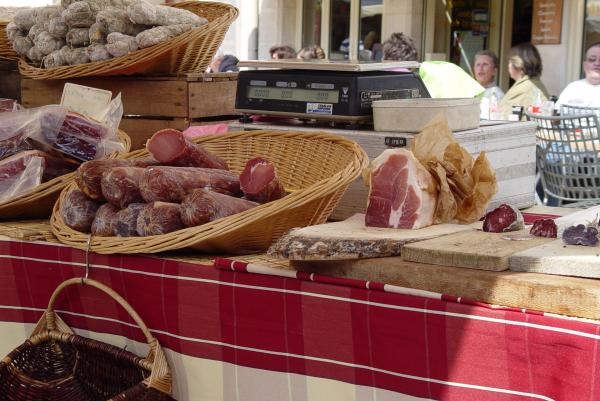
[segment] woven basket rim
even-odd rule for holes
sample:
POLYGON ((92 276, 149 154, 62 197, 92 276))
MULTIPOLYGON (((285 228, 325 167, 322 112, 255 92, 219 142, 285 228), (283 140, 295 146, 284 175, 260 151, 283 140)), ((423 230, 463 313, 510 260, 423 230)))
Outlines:
POLYGON ((22 75, 34 79, 62 79, 95 75, 102 75, 114 70, 121 70, 125 68, 144 63, 156 58, 167 52, 185 45, 190 41, 206 35, 217 29, 221 29, 224 24, 228 26, 239 16, 239 11, 234 5, 213 1, 197 1, 193 0, 174 4, 170 7, 183 8, 187 6, 200 4, 204 7, 220 8, 224 10, 223 14, 208 23, 179 35, 172 39, 147 48, 137 50, 126 55, 110 59, 71 66, 63 66, 51 68, 41 68, 35 67, 28 63, 25 57, 20 57, 18 63, 19 70, 22 75))
MULTIPOLYGON (((288 209, 296 208, 343 189, 359 176, 368 163, 368 157, 362 148, 355 142, 340 136, 323 132, 313 133, 297 131, 275 131, 259 130, 253 131, 231 132, 223 134, 207 136, 194 139, 195 143, 215 142, 224 139, 230 140, 251 137, 285 137, 332 142, 347 148, 355 156, 351 162, 331 177, 323 179, 294 192, 281 199, 267 203, 245 211, 198 226, 185 228, 168 234, 140 237, 102 237, 78 232, 66 226, 59 212, 61 203, 69 192, 77 187, 74 181, 64 188, 54 207, 50 222, 52 231, 61 243, 99 253, 152 253, 184 248, 220 235, 260 221, 267 217, 288 209), (154 247, 146 246, 147 241, 155 243, 154 247)), ((122 156, 125 158, 135 158, 148 154, 144 148, 122 156)))

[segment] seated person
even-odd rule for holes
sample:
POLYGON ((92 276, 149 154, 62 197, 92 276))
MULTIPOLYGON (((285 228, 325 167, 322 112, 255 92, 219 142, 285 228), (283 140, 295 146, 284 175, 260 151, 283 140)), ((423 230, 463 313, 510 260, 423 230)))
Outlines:
POLYGON ((525 110, 538 100, 542 102, 548 100, 548 93, 544 85, 540 79, 542 72, 542 64, 540 55, 536 47, 528 42, 514 46, 510 51, 509 56, 508 70, 510 76, 515 82, 507 92, 500 103, 500 111, 503 119, 507 119, 512 114, 512 106, 521 106, 525 110))
POLYGON ((474 76, 477 81, 485 88, 484 97, 490 98, 495 91, 497 99, 499 102, 504 95, 504 92, 497 86, 495 82, 498 71, 498 59, 494 52, 487 50, 480 50, 475 54, 473 66, 474 76))
POLYGON ((583 66, 585 74, 585 79, 572 82, 563 90, 556 104, 559 109, 561 104, 586 107, 600 107, 600 42, 595 42, 587 51, 583 66))
POLYGON ((382 46, 382 60, 405 61, 417 61, 417 50, 414 41, 411 37, 400 32, 401 33, 392 33, 389 39, 384 42, 382 46))
POLYGON ((297 58, 305 60, 316 59, 325 59, 326 57, 324 50, 319 46, 317 45, 313 45, 311 46, 305 47, 300 50, 297 55, 297 58))
POLYGON ((207 72, 215 73, 216 72, 238 72, 239 70, 237 64, 239 61, 235 56, 231 55, 217 55, 213 60, 209 66, 207 72))
POLYGON ((296 52, 291 46, 285 45, 277 45, 279 46, 274 46, 270 48, 269 52, 270 54, 272 59, 285 59, 296 58, 296 52))

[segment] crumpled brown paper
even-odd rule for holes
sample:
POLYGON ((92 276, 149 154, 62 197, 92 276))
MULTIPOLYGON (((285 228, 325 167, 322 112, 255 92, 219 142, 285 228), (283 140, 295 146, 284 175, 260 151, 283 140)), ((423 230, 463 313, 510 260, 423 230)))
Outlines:
POLYGON ((472 157, 454 138, 444 115, 440 113, 429 122, 425 127, 412 141, 411 150, 415 156, 428 170, 439 185, 439 191, 434 218, 434 224, 455 222, 466 223, 472 223, 483 217, 487 206, 497 191, 497 183, 494 170, 483 151, 479 155, 474 162, 472 157))

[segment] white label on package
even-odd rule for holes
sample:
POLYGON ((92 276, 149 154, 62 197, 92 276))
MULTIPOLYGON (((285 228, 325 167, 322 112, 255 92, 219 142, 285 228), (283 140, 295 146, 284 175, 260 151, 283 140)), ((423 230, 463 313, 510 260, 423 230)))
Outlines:
POLYGON ((333 115, 332 114, 333 108, 333 104, 327 103, 307 103, 306 109, 306 113, 311 114, 333 115))
POLYGON ((98 120, 102 120, 106 114, 107 108, 111 101, 113 92, 96 88, 79 85, 71 83, 66 83, 63 90, 61 104, 73 111, 93 118, 98 120))

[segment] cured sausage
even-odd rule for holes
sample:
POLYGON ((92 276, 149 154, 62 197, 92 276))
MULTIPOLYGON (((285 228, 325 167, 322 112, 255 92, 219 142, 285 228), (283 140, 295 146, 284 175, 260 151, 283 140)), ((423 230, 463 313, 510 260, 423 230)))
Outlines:
POLYGON ((500 206, 486 214, 483 224, 483 231, 488 232, 494 232, 496 233, 514 231, 524 228, 523 217, 520 211, 512 206, 507 204, 501 204, 500 206))
POLYGON ((146 205, 145 203, 130 203, 126 208, 119 211, 116 215, 113 224, 113 235, 115 236, 124 237, 137 236, 137 220, 139 213, 146 205))
POLYGON ((248 200, 237 198, 203 189, 197 189, 190 193, 184 200, 181 205, 181 219, 184 225, 188 227, 195 226, 203 224, 250 209, 259 205, 259 204, 248 200))
POLYGON ((113 205, 109 203, 105 203, 99 207, 97 211, 91 227, 91 233, 95 235, 102 236, 113 236, 113 226, 115 219, 115 217, 119 209, 113 205))
POLYGON ((154 165, 158 163, 155 159, 148 158, 142 159, 129 159, 123 160, 119 159, 101 160, 94 160, 82 163, 78 169, 75 176, 75 180, 80 190, 92 199, 103 200, 104 198, 101 187, 101 180, 103 173, 115 167, 124 167, 128 166, 143 167, 154 165))
POLYGON ((227 162, 218 156, 204 149, 200 146, 195 144, 184 136, 182 132, 174 129, 164 129, 155 133, 147 142, 146 148, 154 158, 163 164, 186 167, 198 167, 220 169, 228 170, 227 162))
POLYGON ((140 192, 143 198, 147 202, 159 201, 168 202, 181 202, 186 195, 191 191, 198 188, 204 188, 234 196, 241 194, 239 179, 234 173, 224 170, 190 167, 179 167, 158 166, 147 168, 140 182, 140 192))
POLYGON ((102 194, 107 201, 119 208, 124 208, 131 203, 143 202, 139 187, 140 181, 146 169, 139 167, 114 167, 102 174, 101 185, 102 194))
POLYGON ((100 203, 89 198, 82 192, 78 190, 70 191, 60 206, 60 213, 66 225, 74 230, 85 233, 89 233, 97 211, 100 206, 100 203))
POLYGON ((260 203, 264 203, 279 199, 286 195, 283 185, 280 181, 274 164, 267 160, 261 157, 257 157, 248 161, 240 176, 240 186, 246 199, 260 203))
POLYGON ((539 219, 534 222, 530 230, 530 234, 539 237, 557 238, 557 226, 553 219, 539 219))
POLYGON ((595 246, 598 242, 598 230, 594 227, 587 227, 582 224, 575 226, 571 226, 565 229, 563 233, 562 238, 563 242, 568 245, 572 245, 595 246))
POLYGON ((137 220, 137 233, 141 236, 147 236, 163 234, 178 230, 184 227, 180 215, 180 204, 161 202, 155 202, 148 204, 140 210, 137 220))

